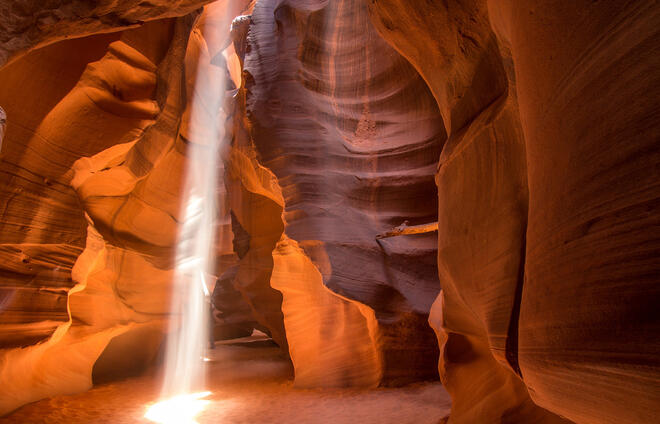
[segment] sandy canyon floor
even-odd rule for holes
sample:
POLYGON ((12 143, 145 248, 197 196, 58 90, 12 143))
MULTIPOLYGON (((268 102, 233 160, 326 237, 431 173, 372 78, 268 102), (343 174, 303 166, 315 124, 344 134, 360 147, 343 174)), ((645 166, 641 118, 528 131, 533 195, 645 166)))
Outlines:
MULTIPOLYGON (((211 400, 196 418, 199 424, 215 423, 232 424, 254 423, 285 424, 354 424, 435 424, 450 411, 450 397, 439 383, 418 384, 400 388, 385 388, 373 390, 340 389, 322 390, 304 390, 293 388, 291 363, 281 356, 278 348, 262 337, 254 337, 219 343, 208 354, 207 389, 213 393, 205 399, 211 400)), ((5 418, 0 418, 0 423, 151 423, 144 416, 147 408, 158 400, 160 389, 160 378, 155 373, 113 383, 100 385, 87 392, 75 395, 55 397, 24 406, 5 418)))

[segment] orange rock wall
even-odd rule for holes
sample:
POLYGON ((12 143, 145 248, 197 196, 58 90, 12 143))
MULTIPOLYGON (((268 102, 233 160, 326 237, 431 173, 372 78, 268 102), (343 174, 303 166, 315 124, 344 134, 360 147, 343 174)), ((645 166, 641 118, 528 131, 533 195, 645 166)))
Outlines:
POLYGON ((658 344, 650 341, 658 331, 655 290, 658 272, 657 197, 657 121, 650 118, 658 88, 649 46, 658 40, 658 6, 653 2, 593 2, 450 1, 416 5, 396 0, 370 1, 371 16, 382 35, 415 65, 435 95, 449 134, 436 177, 439 196, 439 240, 438 263, 443 290, 433 308, 431 320, 437 329, 442 352, 439 372, 454 401, 450 422, 557 422, 560 416, 577 423, 653 422, 658 407, 658 344), (635 99, 630 107, 620 107, 625 99, 635 99), (530 400, 554 414, 541 411, 530 400))
MULTIPOLYGON (((247 155, 276 178, 277 203, 283 212, 273 211, 269 219, 282 221, 282 240, 274 231, 263 256, 262 273, 273 260, 270 285, 282 294, 281 306, 288 345, 296 373, 296 384, 303 387, 396 384, 435 377, 436 341, 426 321, 429 308, 439 289, 435 266, 435 233, 402 237, 377 243, 374 236, 408 219, 413 224, 432 222, 436 219, 436 193, 432 177, 445 135, 436 105, 416 71, 378 36, 370 22, 365 5, 358 1, 335 2, 258 2, 247 24, 247 41, 235 50, 245 51, 244 70, 246 113, 251 140, 247 155)), ((257 209, 249 219, 244 213, 236 214, 245 228, 264 218, 257 209)))
POLYGON ((449 423, 498 422, 508 419, 524 422, 559 422, 563 421, 534 405, 517 373, 517 309, 522 286, 528 197, 524 138, 520 127, 514 77, 507 51, 499 46, 495 35, 490 27, 485 2, 453 2, 451 6, 433 5, 411 9, 405 2, 389 1, 371 5, 372 16, 383 36, 395 45, 416 67, 434 93, 449 136, 440 158, 436 178, 438 189, 438 268, 443 290, 434 304, 431 322, 436 329, 441 348, 440 377, 452 396, 453 405, 449 423), (428 20, 431 13, 440 21, 428 20))
POLYGON ((559 6, 547 1, 488 3, 494 27, 511 46, 517 79, 521 121, 526 142, 530 198, 528 219, 524 286, 521 297, 518 352, 521 371, 534 402, 579 423, 639 423, 656 421, 660 404, 660 351, 658 318, 660 262, 660 151, 657 101, 660 90, 657 49, 660 38, 660 5, 654 1, 592 3, 580 0, 559 6))
POLYGON ((147 363, 160 346, 166 317, 186 149, 196 148, 209 122, 224 123, 232 143, 223 152, 225 175, 218 194, 226 213, 218 226, 218 270, 235 265, 224 277, 244 299, 255 321, 291 354, 298 386, 378 386, 435 378, 436 367, 454 402, 448 423, 654 423, 660 403, 658 324, 659 227, 658 60, 660 9, 654 1, 451 0, 440 2, 409 2, 401 0, 309 0, 233 2, 231 15, 253 13, 234 22, 232 46, 226 36, 227 22, 218 18, 225 1, 209 6, 192 33, 193 18, 142 22, 191 12, 206 1, 61 3, 14 0, 0 6, 0 80, 1 146, 0 180, 0 414, 38 398, 83 390, 113 373, 147 363), (438 221, 438 234, 394 237, 377 243, 374 236, 407 220, 411 225, 438 221), (209 90, 197 94, 208 107, 204 116, 189 114, 197 67, 205 67, 209 90), (238 87, 226 97, 217 82, 225 71, 238 87), (59 42, 64 38, 119 31, 130 26, 138 29, 59 42), (228 251, 233 226, 235 255, 228 251))
POLYGON ((0 103, 8 115, 5 135, 0 156, 0 186, 3 208, 0 230, 2 237, 0 249, 0 266, 2 270, 0 318, 0 347, 10 347, 31 344, 49 336, 57 326, 67 320, 66 300, 67 292, 74 284, 71 278, 71 268, 85 245, 86 224, 81 207, 73 189, 69 185, 69 171, 74 161, 83 156, 94 154, 108 145, 95 146, 84 141, 90 134, 89 128, 79 140, 62 133, 64 129, 54 123, 52 110, 61 110, 67 106, 59 104, 68 92, 74 88, 87 64, 97 60, 105 53, 108 43, 117 39, 115 35, 68 41, 30 53, 22 60, 0 69, 0 103), (72 59, 65 53, 73 50, 81 52, 72 59))
MULTIPOLYGON (((136 350, 127 345, 117 358, 131 354, 136 362, 146 362, 158 349, 163 319, 169 310, 168 284, 171 278, 168 262, 176 237, 176 225, 169 231, 156 231, 149 225, 131 226, 146 218, 162 230, 169 220, 160 213, 169 209, 177 214, 179 194, 176 185, 163 185, 172 192, 153 189, 153 178, 158 178, 155 163, 167 167, 166 153, 175 139, 185 103, 182 65, 194 16, 174 21, 161 21, 123 34, 120 39, 108 45, 106 55, 87 66, 76 86, 53 107, 34 133, 56 152, 81 152, 71 140, 95 150, 96 155, 69 163, 69 170, 61 170, 60 179, 69 183, 81 200, 72 209, 87 219, 87 240, 71 271, 71 278, 77 284, 69 290, 67 302, 68 320, 59 326, 47 341, 30 347, 3 350, 0 357, 0 412, 6 412, 26 402, 57 394, 71 393, 89 388, 92 382, 92 368, 105 349, 118 336, 140 330, 140 349, 136 350), (136 275, 150 275, 136 285, 136 275), (146 31, 153 37, 147 40, 143 35, 146 31)), ((42 161, 34 160, 25 163, 35 174, 50 171, 53 167, 46 164, 54 155, 47 155, 42 161)), ((121 374, 121 366, 115 366, 114 372, 121 374)))
MULTIPOLYGON (((190 149, 204 148, 204 132, 216 122, 224 97, 223 74, 227 69, 212 65, 208 46, 202 32, 203 25, 211 25, 210 18, 200 20, 193 31, 198 14, 174 20, 161 20, 121 34, 108 40, 87 39, 71 42, 80 45, 98 46, 106 55, 87 65, 78 82, 46 115, 23 145, 12 131, 13 124, 29 133, 30 129, 20 127, 20 112, 12 123, 13 108, 9 108, 9 129, 4 148, 30 153, 35 149, 34 157, 19 157, 25 173, 54 175, 72 201, 57 208, 50 206, 48 193, 44 194, 46 209, 40 216, 78 214, 82 225, 74 235, 85 240, 72 239, 76 244, 70 259, 47 251, 40 254, 48 260, 69 260, 71 264, 60 273, 70 276, 69 286, 62 288, 64 318, 44 335, 50 337, 40 344, 0 351, 0 413, 4 413, 24 403, 48 396, 85 390, 95 381, 102 381, 140 370, 155 357, 167 327, 174 251, 177 243, 182 183, 186 167, 186 156, 190 149), (208 107, 192 115, 193 98, 208 107), (203 91, 197 83, 198 78, 205 78, 203 91)), ((19 244, 20 249, 38 253, 44 249, 46 231, 33 235, 35 246, 19 244)), ((35 324, 27 321, 16 332, 12 346, 30 336, 35 324)), ((226 265, 226 245, 232 237, 218 237, 218 266, 226 265)), ((40 293, 53 279, 51 275, 41 272, 46 276, 27 289, 40 293)), ((17 209, 25 228, 35 223, 35 219, 17 209)), ((30 307, 16 302, 10 310, 29 311, 30 307)), ((219 233, 230 231, 227 221, 219 223, 219 233)), ((37 52, 15 62, 6 69, 21 65, 37 52)), ((16 237, 26 237, 27 230, 19 230, 16 237)), ((8 186, 20 193, 13 179, 8 186)), ((9 293, 26 288, 17 284, 9 293)), ((54 46, 45 49, 66 54, 54 46)))

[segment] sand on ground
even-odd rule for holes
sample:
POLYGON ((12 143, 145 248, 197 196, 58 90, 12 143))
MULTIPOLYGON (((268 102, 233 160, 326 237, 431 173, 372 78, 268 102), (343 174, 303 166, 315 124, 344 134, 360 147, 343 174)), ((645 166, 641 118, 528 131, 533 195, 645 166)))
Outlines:
MULTIPOLYGON (((216 343, 216 348, 208 351, 206 389, 212 392, 206 399, 211 401, 195 419, 200 424, 222 423, 227 424, 435 424, 449 412, 451 402, 449 396, 439 382, 412 385, 400 388, 383 388, 367 390, 353 389, 322 389, 306 390, 294 388, 292 366, 275 345, 258 335, 249 338, 216 343)), ((135 423, 144 424, 152 423, 143 417, 148 407, 159 400, 161 378, 156 371, 145 375, 107 384, 99 385, 84 393, 45 399, 22 407, 5 418, 0 418, 0 424, 16 423, 33 424, 135 423)))

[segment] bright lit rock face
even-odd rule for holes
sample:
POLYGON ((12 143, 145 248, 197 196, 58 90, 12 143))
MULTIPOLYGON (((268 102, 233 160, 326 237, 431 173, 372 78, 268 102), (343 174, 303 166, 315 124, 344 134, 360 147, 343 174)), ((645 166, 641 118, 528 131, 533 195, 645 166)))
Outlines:
MULTIPOLYGON (((9 270, 34 276, 30 285, 17 278, 4 281, 3 314, 10 323, 2 334, 4 351, 0 351, 0 414, 42 397, 85 390, 95 383, 144 369, 156 355, 167 327, 173 262, 181 210, 180 199, 187 152, 198 145, 209 120, 219 120, 224 92, 212 104, 203 95, 224 90, 216 76, 227 70, 211 64, 210 48, 217 48, 216 39, 207 44, 201 32, 213 19, 194 14, 174 20, 160 20, 114 36, 76 40, 32 53, 5 68, 11 96, 6 100, 8 126, 3 153, 6 187, 16 193, 11 211, 16 218, 3 221, 3 238, 13 236, 17 242, 4 244, 9 270), (50 110, 36 116, 28 115, 11 89, 22 87, 35 90, 35 103, 40 82, 53 83, 48 66, 34 88, 23 68, 33 69, 38 76, 42 58, 47 63, 59 54, 67 56, 72 46, 86 48, 88 64, 74 62, 69 71, 71 86, 44 92, 50 110), (193 95, 197 70, 204 68, 206 92, 193 95), (202 98, 205 114, 190 115, 192 97, 202 98), (41 301, 40 293, 51 293, 41 301)), ((218 222, 218 243, 218 272, 232 260, 229 219, 218 222)))
MULTIPOLYGON (((48 196, 33 186, 22 192, 26 198, 44 196, 42 212, 34 217, 20 216, 27 226, 37 226, 41 219, 70 215, 80 217, 72 222, 84 225, 75 232, 70 225, 59 237, 60 244, 78 247, 87 227, 84 249, 73 262, 63 254, 53 255, 48 248, 41 255, 55 258, 41 267, 59 268, 58 259, 68 265, 72 282, 76 284, 68 293, 68 315, 48 341, 22 349, 9 349, 2 352, 0 370, 1 392, 0 411, 6 412, 26 402, 50 395, 81 391, 91 386, 93 373, 102 379, 107 372, 117 375, 151 360, 160 345, 162 321, 169 311, 168 287, 171 277, 171 251, 176 241, 176 218, 179 207, 179 178, 164 184, 168 176, 181 174, 182 154, 175 149, 179 124, 186 105, 183 81, 183 63, 194 16, 180 19, 160 21, 123 34, 118 40, 100 45, 107 51, 103 57, 87 65, 78 82, 33 129, 21 126, 20 108, 12 124, 12 108, 8 108, 7 147, 18 147, 12 137, 15 130, 18 137, 25 130, 28 149, 35 156, 14 162, 25 175, 45 175, 45 185, 58 189, 71 199, 68 203, 52 205, 48 196), (82 153, 91 157, 79 158, 82 153)), ((35 246, 24 255, 41 250, 48 240, 48 231, 27 246, 35 246)), ((37 280, 36 292, 57 280, 41 269, 36 269, 51 279, 37 280)), ((24 231, 16 236, 31 237, 30 231, 24 231)))
POLYGON ((0 317, 0 346, 5 347, 28 345, 48 337, 57 326, 68 319, 66 302, 67 292, 74 284, 71 278, 71 268, 84 248, 86 235, 86 223, 75 192, 69 185, 70 176, 66 175, 75 161, 82 156, 91 155, 115 143, 111 142, 96 147, 83 141, 91 130, 86 130, 79 142, 68 137, 53 139, 55 135, 62 131, 45 119, 77 82, 87 63, 100 59, 115 36, 103 36, 82 40, 67 41, 33 53, 24 60, 3 68, 0 72, 1 83, 0 102, 9 116, 2 148, 0 174, 3 208, 1 227, 2 241, 1 265, 3 272, 0 317), (74 58, 69 58, 66 51, 75 50, 81 53, 74 58), (41 134, 47 131, 50 137, 46 138, 41 134))
MULTIPOLYGON (((61 42, 31 52, 1 69, 0 102, 9 116, 2 115, 3 142, 0 175, 3 211, 0 227, 2 231, 0 253, 3 278, 0 288, 0 347, 25 346, 39 341, 49 336, 59 324, 68 321, 66 293, 75 284, 71 277, 71 269, 85 246, 87 222, 84 213, 90 213, 96 225, 108 240, 128 238, 132 248, 154 255, 169 255, 176 228, 176 222, 161 217, 178 209, 178 183, 181 165, 170 155, 160 173, 168 172, 172 182, 143 183, 143 191, 160 198, 147 200, 163 211, 159 220, 134 198, 125 207, 120 197, 131 191, 147 170, 144 166, 136 176, 122 171, 125 167, 95 175, 98 162, 120 160, 147 127, 155 123, 167 92, 156 96, 157 86, 162 91, 170 90, 163 75, 158 76, 159 61, 167 54, 172 31, 162 22, 136 32, 127 31, 61 42), (95 161, 84 160, 73 167, 76 160, 94 155, 108 148, 114 148, 95 161), (165 194, 154 195, 153 184, 161 186, 165 194), (75 173, 77 193, 70 185, 75 173), (141 221, 134 220, 134 215, 140 215, 141 221)), ((218 259, 221 266, 232 260, 230 237, 224 237, 230 248, 223 246, 218 259)), ((211 49, 218 50, 219 36, 208 43, 211 49)), ((242 2, 234 2, 238 14, 244 8, 242 2)), ((213 20, 205 18, 198 25, 211 25, 213 20)), ((172 66, 181 72, 184 59, 172 66)), ((171 6, 166 13, 173 14, 177 10, 171 6)), ((19 7, 15 2, 1 7, 19 7)), ((177 136, 174 131, 166 137, 173 139, 177 136)), ((222 225, 229 226, 228 218, 222 225)))

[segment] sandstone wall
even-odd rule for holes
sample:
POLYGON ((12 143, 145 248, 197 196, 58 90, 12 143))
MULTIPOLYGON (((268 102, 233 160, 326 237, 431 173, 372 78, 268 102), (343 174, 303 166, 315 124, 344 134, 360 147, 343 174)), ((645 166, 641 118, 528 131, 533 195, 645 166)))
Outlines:
MULTIPOLYGON (((78 40, 70 43, 106 51, 103 57, 88 64, 82 74, 69 72, 80 80, 55 105, 51 104, 40 123, 32 116, 34 127, 20 127, 20 108, 12 125, 13 107, 9 109, 9 130, 4 146, 17 156, 5 156, 27 175, 53 175, 68 203, 52 205, 50 193, 35 188, 25 198, 44 196, 44 211, 34 217, 22 201, 15 204, 16 221, 2 221, 5 227, 25 222, 16 232, 23 258, 32 252, 39 266, 58 261, 69 267, 61 270, 69 285, 61 288, 62 308, 56 311, 64 316, 42 337, 51 336, 35 346, 29 338, 40 323, 21 322, 8 346, 30 346, 0 350, 0 414, 27 402, 48 396, 85 390, 92 384, 142 369, 155 357, 167 326, 174 254, 177 242, 183 176, 186 170, 190 149, 204 149, 210 131, 222 117, 218 115, 224 100, 224 67, 212 65, 209 46, 217 51, 227 42, 217 38, 207 43, 201 31, 214 20, 207 16, 193 29, 197 14, 174 20, 160 20, 111 38, 78 40), (79 226, 69 230, 72 235, 52 234, 53 224, 44 225, 41 232, 26 231, 45 217, 55 220, 67 214, 79 217, 79 226), (73 244, 72 248, 50 251, 47 237, 59 236, 60 242, 73 244), (32 136, 21 138, 14 126, 32 136)), ((229 219, 218 221, 218 272, 232 260, 229 219)), ((36 267, 33 287, 20 281, 6 291, 45 291, 58 279, 36 267)), ((7 314, 51 307, 36 299, 26 305, 15 295, 7 314)), ((19 78, 14 72, 29 59, 21 59, 6 68, 10 77, 19 78)), ((8 188, 22 194, 21 185, 9 178, 8 188)), ((66 56, 69 52, 55 46, 46 48, 66 56)), ((229 34, 229 18, 226 22, 225 40, 229 34)), ((30 270, 31 259, 23 261, 30 270)), ((47 177, 42 184, 53 185, 47 177)), ((38 52, 26 56, 40 58, 38 52)), ((13 257, 8 266, 16 267, 13 257)))
MULTIPOLYGON (((1 412, 6 412, 26 402, 57 394, 71 393, 89 388, 92 382, 92 368, 105 349, 115 338, 139 331, 132 344, 140 340, 142 348, 130 350, 131 342, 117 353, 115 359, 125 357, 131 351, 134 361, 115 362, 114 372, 122 373, 122 366, 147 361, 158 350, 163 316, 170 308, 166 289, 170 274, 167 264, 176 236, 175 226, 169 231, 159 231, 152 225, 143 225, 151 219, 151 223, 167 230, 167 210, 177 212, 179 194, 175 185, 167 187, 171 192, 154 189, 152 171, 176 138, 179 121, 185 105, 182 65, 194 16, 174 21, 161 21, 124 34, 107 47, 107 53, 99 60, 88 65, 75 86, 47 115, 34 133, 46 145, 37 150, 45 155, 25 162, 25 166, 37 173, 53 171, 49 161, 57 158, 47 153, 50 146, 56 152, 84 152, 85 145, 97 155, 68 163, 69 170, 61 169, 60 178, 76 190, 83 205, 70 208, 87 219, 87 233, 85 247, 70 272, 75 285, 68 292, 67 321, 59 326, 47 341, 30 347, 9 349, 0 352, 1 412), (136 284, 136 275, 147 273, 149 277, 136 284), (149 40, 142 35, 147 31, 153 38, 149 40)), ((28 142, 27 152, 37 144, 28 142)))
POLYGON ((266 332, 292 357, 298 386, 378 386, 436 378, 436 367, 454 402, 448 423, 654 423, 660 401, 658 298, 659 253, 658 53, 660 9, 654 1, 451 0, 440 2, 389 0, 270 0, 233 2, 231 14, 252 13, 233 22, 233 45, 225 35, 224 0, 208 8, 192 33, 193 17, 142 22, 191 12, 206 1, 158 2, 44 2, 14 0, 0 4, 0 65, 0 104, 6 112, 0 161, 0 293, 0 414, 39 397, 82 390, 116 372, 148 363, 161 342, 169 308, 169 287, 187 150, 203 147, 206 129, 222 124, 232 142, 222 153, 226 168, 218 194, 224 213, 218 227, 217 263, 223 287, 243 303, 235 312, 266 332), (407 220, 412 225, 438 221, 438 233, 396 237, 377 242, 375 236, 407 220), (192 93, 204 101, 205 115, 190 114, 192 93), (193 93, 200 66, 208 91, 193 93), (237 88, 226 95, 218 81, 228 76, 237 88), (112 33, 54 43, 60 39, 108 32, 112 33))
POLYGON ((436 178, 439 197, 439 240, 438 263, 443 290, 433 307, 432 315, 442 350, 439 372, 454 401, 450 422, 535 422, 561 420, 529 402, 578 423, 652 422, 657 410, 658 345, 650 339, 658 330, 657 313, 652 312, 658 273, 657 188, 657 117, 652 119, 657 89, 657 55, 648 54, 657 37, 658 8, 655 2, 582 2, 454 1, 418 4, 394 0, 370 1, 372 17, 382 35, 414 64, 431 88, 442 112, 449 135, 436 178), (630 107, 620 107, 624 99, 634 99, 630 107))
MULTIPOLYGON (((82 138, 74 139, 66 135, 62 124, 56 124, 52 114, 70 107, 61 101, 76 85, 87 64, 101 58, 110 42, 116 40, 118 36, 112 35, 64 42, 31 53, 22 60, 0 69, 0 103, 8 115, 5 135, 0 153, 0 189, 3 202, 0 230, 2 237, 0 252, 2 273, 0 309, 0 346, 4 348, 31 344, 48 337, 58 325, 67 320, 66 300, 67 292, 74 284, 71 278, 71 268, 85 245, 86 223, 77 196, 68 183, 70 179, 69 171, 74 161, 83 156, 94 154, 107 147, 108 143, 95 146, 84 142, 91 132, 86 123, 80 130, 82 138), (65 53, 72 50, 80 52, 74 59, 65 53)), ((93 121, 94 109, 83 115, 93 121)))
POLYGON ((257 169, 267 168, 272 175, 261 186, 272 193, 279 208, 252 211, 252 217, 236 213, 245 229, 261 220, 279 220, 280 234, 273 232, 263 254, 262 273, 271 267, 270 285, 282 294, 281 306, 288 345, 296 373, 296 384, 303 387, 396 384, 435 377, 436 344, 426 321, 430 305, 439 288, 435 266, 435 233, 401 237, 377 243, 374 236, 408 219, 412 225, 436 220, 436 193, 432 178, 445 133, 433 99, 416 71, 378 36, 370 22, 365 5, 358 1, 318 2, 258 2, 248 22, 247 42, 235 50, 244 52, 244 85, 250 142, 243 150, 257 169))
POLYGON ((521 298, 518 353, 521 373, 535 403, 579 423, 636 423, 656 421, 660 402, 660 345, 657 336, 660 329, 658 279, 660 275, 660 157, 658 99, 660 92, 657 46, 660 40, 660 6, 652 1, 594 3, 582 1, 558 5, 548 1, 490 2, 488 7, 495 27, 511 45, 517 79, 521 121, 527 146, 528 181, 530 193, 524 285, 521 298))

